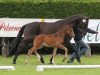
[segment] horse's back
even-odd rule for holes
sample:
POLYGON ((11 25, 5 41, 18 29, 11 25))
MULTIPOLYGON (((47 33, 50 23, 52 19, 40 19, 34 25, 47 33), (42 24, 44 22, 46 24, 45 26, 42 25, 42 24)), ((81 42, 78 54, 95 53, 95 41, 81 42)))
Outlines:
POLYGON ((37 32, 35 31, 39 30, 39 26, 38 22, 34 22, 26 24, 26 26, 24 30, 24 32, 31 33, 32 35, 32 32, 37 32))
POLYGON ((45 33, 43 34, 47 33, 44 31, 48 31, 54 27, 53 23, 43 22, 34 22, 26 24, 26 26, 24 30, 24 32, 26 32, 30 34, 40 34, 45 33), (39 32, 38 33, 38 31, 39 31, 39 32))

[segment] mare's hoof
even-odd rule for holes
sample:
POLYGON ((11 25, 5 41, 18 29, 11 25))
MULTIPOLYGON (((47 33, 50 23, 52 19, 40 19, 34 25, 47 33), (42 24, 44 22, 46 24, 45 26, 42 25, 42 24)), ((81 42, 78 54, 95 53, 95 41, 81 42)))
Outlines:
POLYGON ((16 62, 11 63, 14 64, 16 64, 16 62))

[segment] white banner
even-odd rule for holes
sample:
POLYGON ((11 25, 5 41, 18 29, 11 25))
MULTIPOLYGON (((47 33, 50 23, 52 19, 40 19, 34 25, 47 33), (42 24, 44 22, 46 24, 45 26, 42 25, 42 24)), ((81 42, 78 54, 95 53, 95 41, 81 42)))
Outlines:
POLYGON ((82 39, 85 40, 86 43, 100 43, 100 19, 91 19, 90 21, 89 19, 89 24, 88 28, 89 28, 98 32, 98 34, 93 34, 87 33, 87 35, 82 39))
MULTIPOLYGON (((0 37, 16 37, 18 32, 22 26, 28 23, 33 22, 54 22, 59 20, 61 19, 24 19, 20 18, 22 19, 16 18, 0 18, 0 37)), ((88 28, 90 28, 94 30, 99 32, 99 34, 91 34, 87 33, 87 35, 82 39, 87 43, 100 43, 100 19, 91 19, 89 20, 89 24, 88 28)), ((74 40, 70 41, 73 42, 73 41, 74 40)))

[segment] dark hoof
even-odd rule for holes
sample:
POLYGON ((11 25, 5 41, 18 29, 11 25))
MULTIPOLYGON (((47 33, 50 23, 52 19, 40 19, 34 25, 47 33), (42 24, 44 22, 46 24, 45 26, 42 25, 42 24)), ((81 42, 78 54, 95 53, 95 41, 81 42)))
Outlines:
POLYGON ((41 58, 40 60, 43 65, 45 63, 43 59, 41 58))
POLYGON ((26 61, 25 64, 28 64, 26 61))
POLYGON ((70 63, 70 61, 67 61, 67 63, 70 63))

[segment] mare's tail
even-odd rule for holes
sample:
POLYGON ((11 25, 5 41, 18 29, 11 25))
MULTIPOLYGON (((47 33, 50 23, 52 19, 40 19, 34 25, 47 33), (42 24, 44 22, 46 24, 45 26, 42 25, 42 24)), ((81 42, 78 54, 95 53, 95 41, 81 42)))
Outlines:
POLYGON ((24 28, 25 30, 26 25, 25 25, 21 27, 20 31, 19 31, 17 36, 12 43, 9 53, 8 57, 9 56, 10 56, 14 55, 17 50, 18 45, 20 42, 20 40, 23 34, 24 28))

